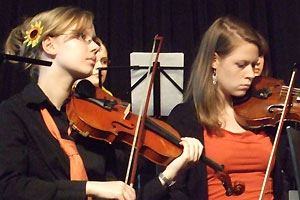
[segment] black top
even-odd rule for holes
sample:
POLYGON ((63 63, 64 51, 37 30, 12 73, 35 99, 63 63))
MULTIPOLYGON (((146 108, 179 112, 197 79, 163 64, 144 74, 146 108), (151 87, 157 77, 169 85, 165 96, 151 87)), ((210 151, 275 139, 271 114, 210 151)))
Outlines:
MULTIPOLYGON (((40 112, 40 107, 46 107, 50 113, 57 125, 63 138, 72 139, 67 134, 68 120, 64 111, 60 112, 54 107, 39 87, 35 84, 29 84, 21 93, 14 96, 0 105, 0 190, 0 199, 41 199, 45 200, 49 199, 85 199, 85 189, 86 181, 69 181, 70 174, 69 169, 69 160, 59 145, 58 141, 51 135, 44 122, 40 112)), ((85 166, 89 180, 116 180, 116 171, 118 171, 115 158, 115 153, 111 145, 104 142, 79 136, 76 140, 77 147, 85 166)))

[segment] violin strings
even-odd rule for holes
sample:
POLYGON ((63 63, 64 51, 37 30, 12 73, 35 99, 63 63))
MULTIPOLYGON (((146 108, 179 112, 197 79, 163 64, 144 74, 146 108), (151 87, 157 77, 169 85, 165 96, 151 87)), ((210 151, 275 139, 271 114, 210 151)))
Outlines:
MULTIPOLYGON (((288 86, 282 86, 282 89, 288 90, 288 86)), ((300 91, 300 88, 293 88, 293 91, 300 91)))
MULTIPOLYGON (((293 93, 292 92, 291 97, 300 97, 299 93, 293 93)), ((282 93, 279 95, 285 97, 287 93, 282 93)))
MULTIPOLYGON (((294 97, 297 96, 295 97, 299 96, 300 98, 300 89, 298 88, 293 88, 292 91, 291 97, 294 97)), ((282 96, 282 94, 286 95, 288 90, 288 86, 283 86, 281 87, 280 96, 282 96)))

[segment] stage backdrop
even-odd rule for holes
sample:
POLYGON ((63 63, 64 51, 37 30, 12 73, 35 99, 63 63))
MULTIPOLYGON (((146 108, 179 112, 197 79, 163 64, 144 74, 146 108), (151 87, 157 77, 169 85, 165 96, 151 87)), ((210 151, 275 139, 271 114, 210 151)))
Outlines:
MULTIPOLYGON (((294 62, 299 62, 300 48, 300 0, 41 0, 0 0, 0 43, 2 53, 5 41, 11 29, 21 23, 23 18, 59 6, 76 6, 92 11, 95 16, 95 23, 97 35, 101 37, 108 47, 111 66, 124 66, 122 70, 111 71, 105 84, 115 95, 130 102, 130 74, 128 68, 130 62, 129 57, 130 53, 140 51, 147 52, 151 51, 153 37, 157 34, 164 36, 162 52, 183 52, 185 59, 185 71, 184 75, 186 84, 189 75, 191 66, 202 35, 207 28, 217 17, 229 14, 240 18, 251 24, 255 28, 262 33, 269 43, 271 52, 271 59, 272 75, 276 78, 285 80, 287 85, 291 74, 291 67, 294 62)), ((0 67, 0 101, 21 90, 28 81, 27 73, 14 65, 3 63, 0 67)), ((297 74, 296 85, 300 86, 300 76, 297 74)))

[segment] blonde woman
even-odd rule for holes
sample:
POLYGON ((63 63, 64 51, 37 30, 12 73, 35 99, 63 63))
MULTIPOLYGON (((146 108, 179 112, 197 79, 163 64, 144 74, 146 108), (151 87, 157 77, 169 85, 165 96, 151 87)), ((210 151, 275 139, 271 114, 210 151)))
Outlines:
MULTIPOLYGON (((30 67, 37 81, 30 84, 20 93, 3 102, 0 107, 0 199, 24 199, 29 200, 41 199, 45 200, 60 199, 84 199, 93 197, 104 199, 132 200, 137 198, 134 189, 117 178, 118 165, 112 145, 84 137, 71 130, 65 111, 65 103, 68 99, 72 86, 76 80, 86 78, 91 75, 97 60, 96 53, 101 49, 95 41, 96 39, 92 13, 74 7, 60 7, 40 13, 35 16, 24 21, 24 23, 12 30, 6 42, 6 53, 44 60, 52 62, 51 67, 39 66, 25 66, 30 67)), ((158 182, 162 188, 167 179, 172 180, 180 168, 198 160, 202 152, 202 145, 197 139, 188 138, 181 141, 184 148, 183 154, 172 162, 164 172, 164 179, 158 182)))

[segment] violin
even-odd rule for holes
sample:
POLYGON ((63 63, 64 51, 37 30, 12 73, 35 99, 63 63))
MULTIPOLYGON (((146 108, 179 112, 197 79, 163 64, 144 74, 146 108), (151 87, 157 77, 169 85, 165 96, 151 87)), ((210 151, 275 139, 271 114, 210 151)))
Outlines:
POLYGON ((282 80, 277 80, 273 78, 261 76, 255 77, 249 90, 244 98, 240 99, 234 106, 236 120, 243 126, 249 128, 262 128, 266 126, 275 126, 278 122, 278 127, 275 136, 270 157, 268 163, 265 174, 261 192, 259 198, 259 200, 263 199, 267 181, 271 173, 271 167, 275 161, 275 156, 282 130, 284 121, 292 121, 299 122, 299 89, 293 87, 297 70, 295 62, 289 86, 286 86, 282 80))
MULTIPOLYGON (((279 121, 283 108, 286 95, 289 87, 285 85, 283 80, 278 80, 274 78, 262 76, 258 76, 253 79, 251 87, 243 98, 234 103, 235 116, 238 122, 241 125, 249 129, 253 129, 262 128, 266 126, 270 126, 275 127, 279 121)), ((300 89, 296 88, 292 89, 291 99, 288 105, 288 109, 287 113, 285 117, 285 121, 289 121, 300 122, 300 89)))
MULTIPOLYGON (((108 94, 99 88, 96 89, 88 80, 82 80, 77 85, 74 93, 66 106, 66 111, 72 128, 76 130, 81 134, 95 139, 105 141, 112 144, 116 139, 131 146, 137 121, 137 116, 129 111, 123 104, 121 100, 108 94)), ((180 134, 166 122, 147 116, 145 124, 145 133, 143 134, 142 143, 139 153, 149 160, 161 166, 166 166, 174 159, 181 155, 182 151, 182 146, 179 144, 180 140, 180 134)), ((226 195, 239 195, 243 193, 245 189, 244 183, 236 182, 232 185, 230 177, 223 171, 224 167, 216 163, 210 159, 202 155, 200 159, 201 161, 215 170, 218 178, 220 179, 226 191, 226 195)))
MULTIPOLYGON (((122 101, 115 97, 111 96, 99 88, 96 89, 89 81, 83 80, 78 83, 78 85, 75 90, 75 95, 72 97, 67 105, 67 114, 73 129, 75 129, 81 134, 95 139, 102 140, 111 144, 117 139, 122 142, 131 145, 132 143, 137 121, 137 115, 127 111, 128 109, 120 103, 122 101), (86 96, 93 96, 86 93, 92 89, 85 89, 88 88, 94 88, 94 93, 97 98, 89 97, 86 96), (79 88, 86 88, 81 91, 79 88)), ((165 166, 169 164, 172 160, 180 155, 182 151, 177 145, 179 145, 180 137, 179 133, 177 131, 173 130, 171 126, 164 122, 153 118, 147 117, 146 124, 145 136, 143 140, 143 145, 140 153, 146 158, 159 165, 165 166), (174 134, 167 134, 171 132, 174 134)))

